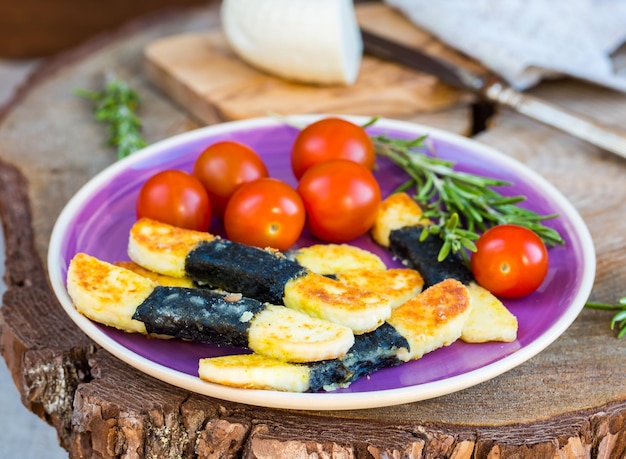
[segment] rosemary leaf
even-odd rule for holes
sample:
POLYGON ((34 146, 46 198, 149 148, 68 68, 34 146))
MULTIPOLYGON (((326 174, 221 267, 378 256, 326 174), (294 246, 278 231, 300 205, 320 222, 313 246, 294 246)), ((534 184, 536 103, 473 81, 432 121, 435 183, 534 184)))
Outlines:
POLYGON ((128 156, 134 152, 145 147, 147 143, 141 135, 141 120, 136 113, 139 103, 139 98, 136 92, 125 82, 118 77, 110 76, 106 82, 103 91, 92 91, 81 89, 75 91, 76 95, 94 101, 94 116, 97 121, 108 123, 109 133, 107 144, 117 148, 117 158, 121 159, 128 156))
POLYGON ((618 304, 614 304, 594 302, 587 302, 584 306, 592 309, 618 311, 612 318, 610 325, 611 330, 618 329, 619 331, 617 337, 622 339, 626 334, 626 295, 620 299, 618 304))
POLYGON ((528 228, 537 233, 548 246, 552 246, 565 243, 560 235, 553 229, 542 225, 543 221, 557 217, 557 215, 541 215, 516 205, 526 200, 526 196, 504 196, 493 188, 513 185, 508 181, 476 175, 454 169, 454 163, 432 155, 425 144, 426 136, 406 140, 391 138, 384 135, 372 136, 377 155, 389 158, 411 178, 396 191, 414 191, 412 196, 424 210, 424 216, 434 222, 427 230, 423 231, 421 237, 425 238, 429 233, 443 238, 443 245, 438 257, 441 261, 451 253, 457 253, 468 262, 467 250, 472 251, 477 250, 474 243, 482 232, 495 225, 510 223, 528 228))

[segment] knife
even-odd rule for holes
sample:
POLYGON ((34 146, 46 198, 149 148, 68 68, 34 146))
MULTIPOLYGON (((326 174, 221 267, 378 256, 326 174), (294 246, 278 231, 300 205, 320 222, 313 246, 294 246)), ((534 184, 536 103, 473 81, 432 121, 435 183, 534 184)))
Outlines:
POLYGON ((487 100, 510 108, 524 115, 565 132, 622 157, 626 159, 626 132, 611 128, 584 116, 567 110, 538 98, 517 91, 496 75, 489 72, 479 74, 428 55, 415 48, 409 47, 365 30, 361 29, 364 47, 364 51, 374 56, 399 63, 413 69, 437 76, 443 82, 459 89, 468 90, 487 100))

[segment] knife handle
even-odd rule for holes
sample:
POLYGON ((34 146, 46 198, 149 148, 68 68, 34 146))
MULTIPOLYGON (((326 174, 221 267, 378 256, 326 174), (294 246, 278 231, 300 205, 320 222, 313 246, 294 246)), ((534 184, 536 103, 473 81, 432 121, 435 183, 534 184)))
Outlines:
POLYGON ((581 115, 568 111, 538 98, 521 93, 510 87, 499 82, 488 85, 484 92, 487 99, 509 107, 522 114, 556 128, 620 156, 626 159, 626 133, 609 127, 581 115))

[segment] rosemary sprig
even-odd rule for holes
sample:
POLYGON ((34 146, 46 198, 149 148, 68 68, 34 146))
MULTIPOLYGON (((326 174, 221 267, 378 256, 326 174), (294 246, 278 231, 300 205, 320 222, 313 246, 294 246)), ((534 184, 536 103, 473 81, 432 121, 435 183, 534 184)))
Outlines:
POLYGON ((102 91, 92 91, 80 89, 75 92, 78 96, 94 101, 94 115, 97 121, 109 123, 109 136, 107 144, 116 148, 119 160, 148 145, 141 135, 141 120, 136 113, 139 103, 139 98, 137 94, 128 84, 118 77, 109 76, 102 91))
POLYGON ((468 257, 465 249, 472 251, 477 250, 474 243, 482 232, 492 226, 508 223, 526 227, 537 233, 548 246, 552 246, 565 243, 557 231, 542 224, 544 220, 555 218, 557 214, 541 215, 516 205, 527 199, 523 196, 504 196, 492 188, 511 185, 511 182, 471 174, 455 170, 454 163, 429 154, 425 136, 407 140, 391 138, 385 135, 372 136, 377 155, 388 158, 405 171, 410 178, 396 191, 406 191, 413 190, 413 197, 424 210, 424 216, 429 218, 434 224, 425 226, 421 236, 422 241, 430 234, 440 236, 444 242, 438 257, 440 261, 444 259, 451 253, 459 253, 466 261, 468 257))
POLYGON ((595 302, 587 302, 584 306, 593 309, 615 311, 619 311, 612 318, 610 326, 611 330, 615 329, 617 327, 619 330, 617 337, 622 339, 626 334, 626 296, 620 299, 618 304, 611 304, 595 302))

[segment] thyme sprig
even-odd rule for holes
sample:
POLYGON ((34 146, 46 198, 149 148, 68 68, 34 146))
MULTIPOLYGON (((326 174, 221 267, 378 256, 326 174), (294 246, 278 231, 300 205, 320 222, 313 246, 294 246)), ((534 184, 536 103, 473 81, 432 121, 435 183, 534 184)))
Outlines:
POLYGON ((587 302, 584 306, 593 309, 615 311, 619 311, 612 318, 610 325, 611 331, 617 327, 619 331, 617 337, 622 339, 626 334, 626 296, 620 299, 618 304, 611 304, 595 302, 587 302))
POLYGON ((93 91, 80 89, 75 92, 78 96, 92 100, 94 104, 94 115, 97 121, 109 123, 109 136, 106 144, 117 148, 117 157, 121 159, 148 145, 141 134, 141 121, 136 112, 139 105, 139 96, 127 83, 117 76, 112 75, 106 80, 103 91, 93 91))
POLYGON ((443 244, 438 256, 440 261, 444 259, 451 253, 459 253, 466 261, 468 257, 466 250, 476 251, 475 242, 481 233, 492 226, 509 223, 526 227, 536 232, 548 246, 552 246, 565 243, 557 231, 542 224, 544 220, 555 218, 557 214, 541 215, 517 205, 525 200, 526 196, 504 196, 493 188, 513 185, 508 181, 475 175, 454 169, 454 163, 437 157, 430 151, 426 142, 427 136, 407 140, 392 138, 385 135, 372 136, 377 155, 388 158, 405 171, 410 178, 395 191, 412 191, 412 196, 424 210, 424 216, 431 220, 434 224, 425 226, 420 237, 422 241, 430 234, 437 235, 443 239, 443 244))

